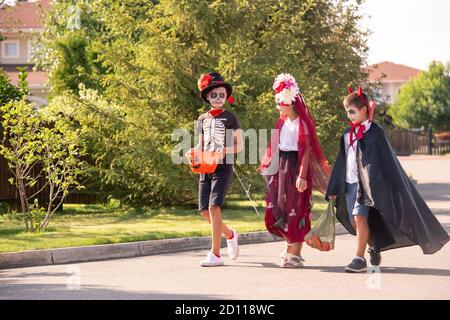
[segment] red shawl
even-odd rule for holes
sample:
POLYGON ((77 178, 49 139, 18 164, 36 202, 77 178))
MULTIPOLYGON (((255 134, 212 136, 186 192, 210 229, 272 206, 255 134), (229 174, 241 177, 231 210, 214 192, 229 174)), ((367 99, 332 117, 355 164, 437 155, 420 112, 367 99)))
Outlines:
MULTIPOLYGON (((309 112, 303 97, 299 94, 295 100, 294 104, 299 117, 298 148, 298 159, 300 166, 300 173, 303 167, 308 167, 306 175, 306 179, 308 183, 308 188, 312 187, 321 193, 325 194, 331 172, 328 162, 321 147, 317 134, 314 120, 309 112), (303 122, 307 127, 310 134, 305 134, 303 122)), ((272 175, 278 173, 278 161, 272 162, 273 156, 278 160, 278 146, 281 129, 287 117, 280 117, 275 126, 275 130, 272 135, 268 148, 259 169, 263 175, 272 175)))

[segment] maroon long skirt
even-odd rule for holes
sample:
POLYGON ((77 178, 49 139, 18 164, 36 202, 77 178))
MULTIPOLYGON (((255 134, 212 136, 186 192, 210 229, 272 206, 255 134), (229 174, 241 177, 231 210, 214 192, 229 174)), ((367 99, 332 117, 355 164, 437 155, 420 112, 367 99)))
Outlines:
POLYGON ((310 202, 312 189, 310 185, 304 192, 300 193, 296 188, 295 183, 299 172, 298 155, 297 151, 291 151, 287 152, 281 151, 279 159, 280 163, 278 173, 274 175, 266 176, 267 192, 266 202, 265 221, 266 227, 269 232, 280 237, 286 237, 289 243, 303 242, 306 234, 311 230, 311 211, 310 202))

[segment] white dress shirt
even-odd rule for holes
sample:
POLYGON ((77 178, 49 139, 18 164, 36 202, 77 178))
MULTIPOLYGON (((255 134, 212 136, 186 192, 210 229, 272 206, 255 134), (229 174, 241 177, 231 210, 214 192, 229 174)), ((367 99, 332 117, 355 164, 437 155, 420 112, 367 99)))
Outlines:
MULTIPOLYGON (((346 183, 358 183, 358 172, 356 158, 356 153, 358 140, 354 140, 353 144, 354 145, 350 146, 350 133, 346 133, 344 136, 345 145, 346 159, 346 183)), ((371 124, 370 120, 366 120, 361 124, 364 125, 364 133, 370 129, 371 124)), ((356 139, 356 131, 359 129, 356 129, 354 135, 354 139, 356 139)))
MULTIPOLYGON (((283 151, 298 151, 298 142, 299 120, 299 116, 294 120, 286 119, 281 129, 280 138, 279 149, 283 151)), ((304 128, 304 135, 309 134, 309 132, 306 123, 302 119, 302 123, 304 128)))

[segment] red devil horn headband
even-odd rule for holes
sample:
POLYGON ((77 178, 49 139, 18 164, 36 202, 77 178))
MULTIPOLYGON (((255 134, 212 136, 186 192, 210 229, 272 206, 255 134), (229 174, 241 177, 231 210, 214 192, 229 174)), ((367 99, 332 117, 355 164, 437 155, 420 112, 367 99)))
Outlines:
MULTIPOLYGON (((367 102, 363 94, 363 88, 361 85, 358 89, 357 93, 359 97, 360 97, 362 101, 364 106, 368 106, 367 102)), ((354 92, 352 87, 350 85, 348 88, 348 93, 350 94, 354 92)))
POLYGON ((361 85, 358 90, 358 95, 361 99, 363 103, 364 106, 368 106, 367 102, 363 94, 363 88, 361 85))

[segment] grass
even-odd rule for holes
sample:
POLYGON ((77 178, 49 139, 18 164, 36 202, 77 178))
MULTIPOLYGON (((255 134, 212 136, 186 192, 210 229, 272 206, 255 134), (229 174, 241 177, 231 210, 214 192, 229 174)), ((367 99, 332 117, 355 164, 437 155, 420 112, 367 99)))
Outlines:
MULTIPOLYGON (((51 222, 45 233, 25 233, 23 223, 19 215, 8 214, 0 215, 0 252, 14 252, 31 250, 118 243, 172 238, 210 235, 210 225, 200 216, 195 208, 176 207, 147 210, 139 210, 121 207, 117 205, 81 205, 65 204, 63 212, 57 214, 51 222)), ((222 213, 223 219, 226 224, 242 233, 266 230, 264 223, 264 201, 256 201, 261 216, 257 215, 249 200, 230 195, 222 213)), ((321 195, 313 195, 314 204, 313 214, 316 218, 326 207, 326 203, 321 195)))

